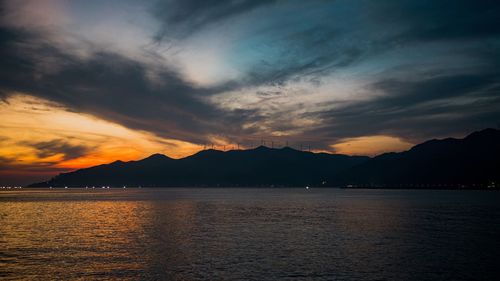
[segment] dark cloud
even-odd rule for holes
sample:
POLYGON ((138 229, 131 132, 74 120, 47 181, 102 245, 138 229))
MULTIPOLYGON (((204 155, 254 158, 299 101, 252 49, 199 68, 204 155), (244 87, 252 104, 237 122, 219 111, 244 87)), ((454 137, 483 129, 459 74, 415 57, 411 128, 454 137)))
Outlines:
POLYGON ((197 30, 211 24, 249 11, 264 5, 272 4, 275 0, 207 0, 203 1, 193 0, 184 0, 180 1, 174 0, 166 0, 162 1, 158 1, 152 10, 153 15, 163 23, 160 31, 155 39, 160 40, 166 35, 177 37, 184 37, 197 30))
MULTIPOLYGON (((346 32, 334 22, 328 19, 328 14, 322 13, 316 22, 309 22, 304 26, 299 26, 295 29, 282 31, 280 25, 270 27, 273 37, 263 44, 263 58, 256 62, 248 72, 244 82, 248 85, 259 85, 263 84, 282 85, 291 79, 304 78, 311 80, 328 75, 335 71, 352 65, 369 53, 373 53, 372 48, 364 48, 359 41, 345 38, 346 32), (273 55, 268 56, 265 52, 269 52, 273 55)), ((296 15, 290 15, 288 21, 296 15)), ((304 17, 304 21, 311 20, 304 17)))
POLYGON ((487 88, 500 82, 500 73, 476 73, 472 74, 459 74, 451 76, 441 76, 415 81, 404 81, 393 79, 382 80, 377 82, 372 85, 372 89, 381 91, 387 96, 378 99, 376 103, 387 107, 399 107, 404 108, 408 106, 417 106, 423 103, 431 102, 435 100, 444 99, 457 98, 469 94, 480 93, 487 88))
MULTIPOLYGON (((344 49, 326 48, 320 45, 317 45, 311 55, 304 55, 306 48, 300 48, 293 50, 287 50, 286 53, 281 53, 279 59, 272 62, 263 61, 248 72, 245 81, 245 85, 283 85, 287 82, 294 79, 306 79, 312 82, 319 77, 325 76, 340 68, 349 66, 355 62, 363 55, 362 51, 354 47, 344 49)), ((308 52, 313 48, 311 45, 308 52)))
POLYGON ((29 33, 13 29, 0 27, 0 64, 1 62, 0 71, 0 96, 3 100, 6 95, 5 88, 16 88, 22 86, 22 81, 19 81, 19 75, 20 77, 24 71, 32 72, 32 62, 27 58, 19 54, 13 42, 18 42, 29 36, 29 33))
POLYGON ((346 136, 359 136, 381 134, 401 136, 413 142, 417 142, 434 137, 443 137, 451 135, 461 135, 472 130, 495 126, 495 122, 500 121, 500 76, 496 73, 479 73, 472 75, 459 75, 436 77, 415 81, 404 81, 389 79, 376 82, 372 87, 385 93, 383 97, 375 98, 371 100, 337 105, 335 109, 328 110, 320 113, 318 117, 323 120, 323 126, 307 132, 331 140, 340 139, 346 136))
MULTIPOLYGON (((265 44, 272 48, 272 55, 259 61, 249 70, 246 83, 251 84, 271 84, 278 85, 299 77, 310 79, 326 76, 374 57, 383 55, 390 56, 392 52, 404 51, 406 47, 418 48, 430 43, 441 42, 440 48, 449 50, 450 55, 463 56, 473 56, 477 59, 494 60, 498 63, 499 51, 498 39, 500 35, 500 4, 496 1, 481 1, 477 3, 465 0, 453 1, 423 1, 408 0, 404 1, 337 1, 328 3, 319 1, 307 6, 299 2, 278 2, 281 7, 294 6, 305 11, 287 16, 277 15, 277 21, 289 22, 291 17, 302 19, 304 23, 298 24, 292 29, 282 24, 272 22, 266 32, 273 35, 265 44), (462 44, 475 44, 468 54, 462 53, 466 49, 462 44)), ((419 53, 408 53, 408 57, 421 56, 430 51, 422 49, 419 53)))
POLYGON ((0 72, 5 73, 2 80, 1 89, 4 94, 15 91, 20 91, 58 102, 77 112, 89 113, 134 129, 149 131, 161 136, 199 143, 207 142, 207 134, 238 134, 242 121, 254 112, 248 110, 224 111, 206 102, 204 98, 220 90, 220 88, 209 89, 196 87, 180 78, 177 74, 166 68, 156 70, 154 81, 149 80, 147 66, 118 55, 110 53, 97 53, 87 59, 78 59, 50 46, 40 45, 35 54, 29 54, 31 60, 27 59, 24 53, 14 47, 19 44, 28 43, 22 40, 35 40, 28 37, 13 42, 2 50, 2 59, 8 61, 0 67, 0 72), (55 71, 41 72, 37 67, 39 58, 48 59, 57 62, 55 71))
MULTIPOLYGON (((0 156, 0 184, 9 184, 12 182, 1 177, 12 177, 12 179, 17 179, 17 182, 29 183, 31 181, 24 179, 25 173, 38 173, 44 176, 58 172, 68 171, 68 168, 60 168, 53 166, 61 161, 39 161, 35 163, 25 162, 15 157, 0 156)), ((61 139, 53 139, 55 140, 41 142, 31 141, 17 142, 16 145, 27 146, 36 150, 36 156, 40 158, 45 158, 59 154, 63 154, 63 160, 71 160, 85 155, 93 151, 93 147, 89 146, 70 144, 67 140, 61 139)), ((41 179, 40 176, 35 178, 41 179)), ((6 140, 9 138, 5 138, 2 140, 6 140)), ((15 180, 11 183, 15 183, 15 180)))
POLYGON ((374 5, 369 5, 372 10, 368 12, 376 22, 401 27, 400 32, 392 39, 404 43, 413 43, 417 41, 446 40, 458 40, 477 39, 482 40, 486 38, 497 37, 500 35, 500 19, 498 15, 500 12, 500 6, 498 1, 490 0, 471 2, 466 0, 451 1, 437 0, 439 1, 426 0, 420 1, 408 0, 402 1, 379 1, 374 5))
POLYGON ((74 159, 85 155, 93 150, 93 148, 88 146, 71 144, 65 140, 59 139, 53 139, 55 140, 40 142, 26 142, 22 144, 33 148, 37 150, 37 156, 40 158, 44 158, 56 155, 61 153, 64 154, 64 160, 74 159))
POLYGON ((0 169, 6 164, 13 161, 11 160, 13 159, 4 156, 0 156, 0 169))

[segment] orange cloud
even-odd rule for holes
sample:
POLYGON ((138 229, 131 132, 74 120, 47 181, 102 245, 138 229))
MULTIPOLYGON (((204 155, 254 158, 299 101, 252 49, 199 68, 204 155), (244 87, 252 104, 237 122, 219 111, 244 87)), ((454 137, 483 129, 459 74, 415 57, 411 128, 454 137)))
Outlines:
POLYGON ((353 138, 349 138, 343 139, 338 143, 331 145, 331 146, 335 151, 336 153, 352 155, 365 155, 374 156, 382 153, 389 152, 397 152, 407 150, 413 146, 414 144, 404 141, 399 138, 390 136, 380 135, 375 135, 373 136, 368 136, 353 138))

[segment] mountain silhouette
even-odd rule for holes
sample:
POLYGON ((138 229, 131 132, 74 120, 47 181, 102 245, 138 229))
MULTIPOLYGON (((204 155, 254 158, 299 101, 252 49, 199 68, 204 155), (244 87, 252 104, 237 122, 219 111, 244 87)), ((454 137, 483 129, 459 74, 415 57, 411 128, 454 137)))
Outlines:
POLYGON ((408 151, 397 153, 387 153, 373 158, 345 172, 338 181, 344 184, 367 186, 414 187, 486 187, 496 182, 497 188, 500 181, 500 130, 492 129, 487 129, 473 133, 462 139, 449 138, 440 140, 431 140, 415 146, 408 151))
POLYGON ((47 181, 30 185, 34 187, 55 186, 155 186, 159 187, 182 186, 338 186, 385 187, 446 187, 450 188, 461 187, 485 187, 498 184, 500 180, 500 130, 486 129, 471 134, 462 139, 449 138, 440 140, 431 140, 417 145, 406 151, 398 153, 386 153, 373 158, 362 156, 351 156, 336 154, 304 152, 287 147, 278 149, 261 146, 254 149, 223 151, 209 149, 181 159, 173 159, 161 154, 155 154, 141 160, 125 162, 119 161, 61 174, 47 181))
POLYGON ((188 157, 180 159, 173 159, 161 154, 155 154, 138 161, 124 162, 120 161, 61 174, 46 182, 34 184, 32 186, 140 186, 285 186, 303 186, 308 185, 325 186, 330 184, 329 180, 332 176, 358 164, 368 161, 369 157, 307 152, 293 149, 288 147, 277 149, 261 146, 254 149, 223 151, 210 149, 201 151, 188 157))

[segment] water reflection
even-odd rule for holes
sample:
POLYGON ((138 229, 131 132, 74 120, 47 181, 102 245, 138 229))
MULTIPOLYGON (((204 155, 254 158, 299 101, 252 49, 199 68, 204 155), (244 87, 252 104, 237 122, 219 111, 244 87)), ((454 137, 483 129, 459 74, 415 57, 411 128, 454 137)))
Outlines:
POLYGON ((472 192, 468 193, 440 192, 312 190, 307 192, 297 189, 275 190, 243 189, 168 189, 166 190, 74 191, 0 193, 0 277, 4 279, 51 279, 57 277, 62 279, 139 280, 259 280, 294 279, 317 280, 371 280, 375 279, 416 280, 479 279, 493 277, 494 262, 499 246, 496 237, 500 230, 499 193, 472 192))
POLYGON ((8 223, 3 223, 1 227, 3 250, 10 256, 1 264, 16 276, 67 276, 71 278, 82 278, 94 276, 105 276, 109 274, 122 277, 133 276, 144 267, 145 261, 140 258, 136 241, 143 236, 144 222, 141 218, 147 216, 149 202, 77 201, 57 201, 55 202, 12 202, 2 203, 2 220, 8 223))

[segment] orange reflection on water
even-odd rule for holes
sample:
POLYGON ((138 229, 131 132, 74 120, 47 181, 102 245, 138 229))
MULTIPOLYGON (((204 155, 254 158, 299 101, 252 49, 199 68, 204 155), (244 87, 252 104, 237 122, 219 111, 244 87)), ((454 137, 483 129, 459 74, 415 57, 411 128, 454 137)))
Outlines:
MULTIPOLYGON (((195 226, 197 212, 195 203, 191 201, 170 201, 132 200, 126 197, 136 192, 132 190, 97 190, 93 191, 79 190, 30 190, 28 195, 18 200, 21 191, 2 192, 0 199, 0 241, 3 247, 2 252, 10 254, 5 258, 0 258, 0 276, 23 276, 29 279, 34 278, 64 276, 73 279, 107 279, 107 275, 124 280, 135 280, 145 272, 168 272, 167 266, 180 266, 190 265, 198 253, 193 253, 192 231, 195 226)), ((176 278, 176 272, 170 272, 172 278, 176 278)))
POLYGON ((13 271, 11 276, 43 276, 50 278, 62 275, 69 276, 73 279, 81 279, 94 278, 101 275, 105 276, 107 272, 123 271, 125 280, 128 272, 135 272, 144 268, 144 261, 138 251, 137 241, 143 239, 145 222, 144 218, 148 216, 148 202, 128 201, 117 202, 103 201, 80 201, 68 202, 64 199, 60 201, 32 202, 2 202, 1 207, 1 220, 8 223, 2 223, 0 227, 1 239, 5 252, 12 253, 10 257, 4 260, 1 267, 13 271), (15 267, 8 267, 12 262, 16 263, 15 267))

